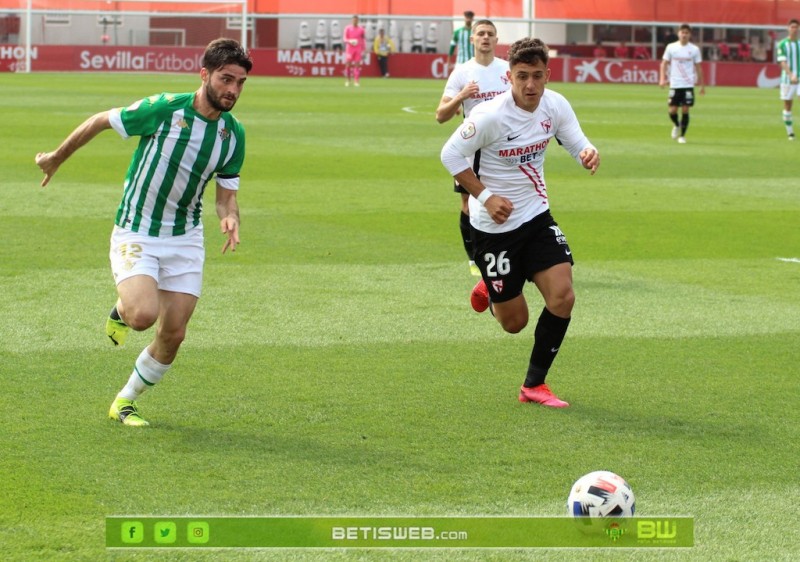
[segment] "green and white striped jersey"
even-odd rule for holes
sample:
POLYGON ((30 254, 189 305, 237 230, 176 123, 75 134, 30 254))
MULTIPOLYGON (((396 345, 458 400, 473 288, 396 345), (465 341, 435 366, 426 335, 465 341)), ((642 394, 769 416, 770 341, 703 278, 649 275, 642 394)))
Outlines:
POLYGON ((451 41, 449 54, 452 55, 457 47, 457 53, 456 64, 462 64, 471 59, 474 55, 474 47, 470 39, 471 35, 471 29, 466 27, 460 27, 454 31, 453 37, 451 41))
POLYGON ((235 191, 239 186, 239 175, 245 155, 245 139, 243 126, 229 113, 223 112, 218 120, 212 121, 206 119, 193 109, 194 93, 169 94, 164 93, 143 99, 126 108, 110 110, 110 124, 124 138, 135 136, 141 137, 126 174, 122 199, 115 220, 117 226, 152 236, 178 236, 199 225, 201 220, 202 198, 206 185, 215 173, 218 185, 235 191))
MULTIPOLYGON (((778 42, 776 52, 776 62, 786 61, 791 72, 800 77, 800 40, 792 40, 787 37, 778 42)), ((781 79, 781 83, 790 83, 790 77, 788 73, 782 70, 781 79)))

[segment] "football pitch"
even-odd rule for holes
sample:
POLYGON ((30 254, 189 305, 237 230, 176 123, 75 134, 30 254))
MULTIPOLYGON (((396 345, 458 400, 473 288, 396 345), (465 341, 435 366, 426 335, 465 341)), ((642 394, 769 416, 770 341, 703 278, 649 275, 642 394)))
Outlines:
MULTIPOLYGON (((547 382, 571 407, 557 411, 516 401, 533 342, 533 322, 520 335, 505 334, 489 314, 474 314, 467 299, 473 284, 458 233, 458 199, 438 154, 456 122, 438 125, 433 116, 444 81, 364 79, 361 89, 345 88, 341 79, 250 78, 234 112, 247 128, 247 153, 240 194, 242 244, 236 253, 224 255, 211 192, 205 203, 207 260, 203 294, 173 369, 138 403, 151 428, 131 429, 106 420, 106 411, 153 332, 131 334, 125 348, 113 349, 102 328, 116 296, 108 264, 108 239, 134 141, 106 131, 65 163, 45 190, 33 155, 53 148, 90 114, 163 91, 192 91, 199 79, 178 75, 0 74, 4 182, 0 188, 0 372, 0 558, 10 561, 51 560, 795 560, 800 557, 798 345, 800 334, 800 144, 786 141, 777 90, 709 88, 693 110, 686 146, 671 141, 665 91, 653 86, 550 84, 570 100, 586 133, 601 152, 601 169, 592 177, 554 143, 548 151, 546 171, 552 209, 574 252, 576 303, 571 326, 547 382), (261 515, 562 516, 572 482, 593 470, 612 470, 627 479, 636 494, 638 516, 694 516, 693 549, 495 550, 105 550, 105 516, 261 515)), ((530 284, 526 291, 534 320, 543 303, 530 284)))

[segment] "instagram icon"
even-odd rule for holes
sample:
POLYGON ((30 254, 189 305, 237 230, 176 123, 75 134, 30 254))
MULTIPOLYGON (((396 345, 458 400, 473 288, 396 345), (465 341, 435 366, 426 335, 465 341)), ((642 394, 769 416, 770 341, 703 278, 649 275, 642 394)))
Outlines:
POLYGON ((208 543, 210 536, 209 524, 205 522, 191 522, 187 524, 187 541, 192 544, 203 544, 208 543))

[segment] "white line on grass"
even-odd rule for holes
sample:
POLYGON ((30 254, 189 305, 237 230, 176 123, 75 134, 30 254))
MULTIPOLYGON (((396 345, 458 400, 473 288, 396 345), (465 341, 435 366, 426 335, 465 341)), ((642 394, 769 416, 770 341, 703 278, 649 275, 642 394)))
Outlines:
POLYGON ((778 257, 777 260, 785 262, 798 263, 800 263, 800 258, 786 258, 778 257))
POLYGON ((414 114, 420 114, 432 115, 434 114, 430 112, 430 109, 426 107, 426 111, 421 111, 417 110, 415 106, 407 106, 405 107, 401 107, 402 111, 414 114))

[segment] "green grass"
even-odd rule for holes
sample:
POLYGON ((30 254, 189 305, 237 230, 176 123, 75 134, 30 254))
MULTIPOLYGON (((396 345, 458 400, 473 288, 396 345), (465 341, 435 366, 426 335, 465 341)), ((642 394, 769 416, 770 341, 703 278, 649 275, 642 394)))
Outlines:
MULTIPOLYGON (((106 257, 109 232, 133 144, 108 131, 75 155, 43 191, 33 155, 54 148, 85 116, 156 92, 192 90, 198 82, 194 76, 0 74, 4 174, 0 195, 0 374, 0 551, 4 560, 519 560, 792 560, 800 557, 794 526, 799 515, 797 343, 800 332, 800 264, 777 258, 800 258, 799 144, 786 142, 776 90, 711 88, 694 109, 685 147, 670 140, 665 91, 654 87, 552 84, 572 101, 585 131, 602 153, 601 169, 592 178, 555 145, 548 154, 547 175, 553 211, 574 249, 577 302, 570 331, 548 380, 573 406, 561 412, 516 402, 532 342, 532 326, 518 336, 505 335, 490 316, 473 314, 466 299, 472 285, 457 230, 457 199, 437 155, 455 124, 437 125, 433 116, 444 82, 413 80, 365 80, 361 89, 343 89, 340 79, 250 78, 236 112, 248 131, 248 153, 240 197, 243 243, 234 255, 219 255, 223 239, 211 214, 206 217, 208 252, 204 292, 178 360, 163 382, 140 401, 153 426, 141 432, 106 422, 105 412, 152 333, 133 334, 124 350, 110 349, 103 333, 104 318, 116 297, 106 257), (105 551, 105 515, 560 515, 572 481, 598 468, 620 472, 635 488, 638 515, 694 515, 697 546, 690 550, 317 551, 105 551)), ((533 288, 526 292, 534 314, 542 304, 533 288)))

